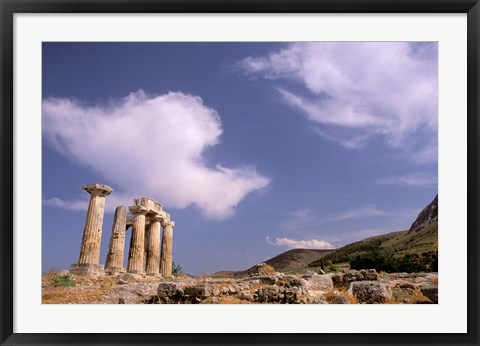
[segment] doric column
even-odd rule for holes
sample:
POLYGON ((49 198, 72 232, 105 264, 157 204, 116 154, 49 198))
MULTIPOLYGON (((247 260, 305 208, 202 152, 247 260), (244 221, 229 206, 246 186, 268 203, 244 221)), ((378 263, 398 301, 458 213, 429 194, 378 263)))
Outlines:
POLYGON ((176 224, 172 221, 162 221, 163 230, 162 245, 160 267, 160 273, 163 277, 167 277, 172 275, 172 259, 173 237, 173 226, 176 224))
POLYGON ((132 230, 132 235, 129 253, 128 265, 127 272, 140 274, 144 273, 143 265, 144 249, 145 223, 145 216, 148 211, 142 207, 134 206, 128 208, 134 214, 134 218, 132 230))
MULTIPOLYGON (((145 228, 144 245, 143 265, 143 272, 146 272, 147 267, 148 251, 148 245, 150 237, 150 224, 146 224, 145 228)), ((146 219, 146 223, 148 221, 150 221, 146 219)))
POLYGON ((160 253, 160 223, 162 219, 158 216, 156 216, 150 220, 150 228, 147 240, 147 258, 146 275, 159 275, 160 253))
POLYGON ((107 256, 105 264, 105 271, 112 274, 115 272, 123 272, 124 270, 123 264, 124 254, 125 241, 126 225, 126 208, 122 206, 116 207, 114 218, 114 222, 112 228, 112 232, 109 246, 109 250, 107 256))
POLYGON ((77 265, 72 265, 71 271, 75 274, 79 275, 96 274, 100 274, 103 268, 99 264, 100 248, 105 202, 105 197, 109 195, 113 190, 111 187, 101 184, 91 184, 82 186, 82 188, 90 194, 90 199, 84 230, 80 253, 79 260, 77 265))

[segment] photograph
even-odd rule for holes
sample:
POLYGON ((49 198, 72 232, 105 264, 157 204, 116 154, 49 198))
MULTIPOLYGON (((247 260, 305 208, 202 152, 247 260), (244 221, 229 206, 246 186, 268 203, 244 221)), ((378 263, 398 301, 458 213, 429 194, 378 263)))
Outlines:
POLYGON ((41 151, 41 304, 438 304, 439 274, 438 227, 438 167, 439 59, 438 42, 424 41, 169 42, 46 42, 42 42, 41 151))

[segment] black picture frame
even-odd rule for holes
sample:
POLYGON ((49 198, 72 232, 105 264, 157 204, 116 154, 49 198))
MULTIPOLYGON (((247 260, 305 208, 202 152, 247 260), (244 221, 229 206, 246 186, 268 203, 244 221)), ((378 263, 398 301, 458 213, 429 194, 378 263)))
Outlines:
POLYGON ((1 22, 1 128, 0 189, 2 193, 0 215, 2 230, 0 234, 1 249, 0 258, 1 262, 0 339, 2 345, 50 344, 87 345, 141 345, 230 344, 241 345, 268 344, 377 345, 394 344, 425 345, 478 345, 479 313, 479 232, 478 217, 480 134, 479 111, 480 51, 479 27, 480 7, 479 0, 283 0, 235 0, 231 1, 223 0, 122 0, 118 1, 98 0, 71 1, 61 0, 0 0, 1 22), (13 167, 14 158, 13 135, 13 63, 13 16, 17 13, 467 13, 468 75, 467 81, 468 95, 468 128, 467 133, 468 153, 468 218, 467 279, 468 285, 467 334, 434 334, 430 333, 410 334, 335 334, 331 333, 285 334, 211 334, 91 334, 85 333, 67 334, 59 333, 29 334, 13 332, 13 231, 13 203, 14 199, 13 182, 15 178, 13 167))

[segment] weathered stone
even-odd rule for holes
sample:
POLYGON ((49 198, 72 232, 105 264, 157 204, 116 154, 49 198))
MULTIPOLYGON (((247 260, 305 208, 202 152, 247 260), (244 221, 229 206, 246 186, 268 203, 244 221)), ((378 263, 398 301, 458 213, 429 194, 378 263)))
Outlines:
POLYGON ((135 280, 133 276, 133 275, 125 273, 125 274, 120 275, 117 280, 117 284, 126 284, 130 283, 135 280))
POLYGON ((239 299, 245 300, 251 302, 255 301, 254 300, 253 295, 251 292, 240 292, 238 296, 239 299))
POLYGON ((144 273, 143 267, 144 249, 145 223, 145 215, 147 212, 147 210, 135 206, 129 208, 134 215, 134 221, 131 240, 129 253, 128 266, 127 271, 130 273, 135 273, 140 274, 144 273))
POLYGON ((340 295, 337 293, 335 294, 326 296, 326 301, 331 304, 349 304, 348 298, 346 296, 340 295))
POLYGON ((157 294, 157 283, 152 283, 136 282, 134 283, 117 286, 114 290, 120 304, 142 304, 147 303, 152 301, 156 298, 157 294))
POLYGON ((388 298, 389 300, 392 296, 389 287, 382 283, 377 281, 360 281, 358 282, 352 282, 348 291, 347 290, 347 294, 351 294, 357 298, 360 303, 367 303, 371 304, 376 303, 385 303, 388 298))
POLYGON ((269 276, 275 274, 275 271, 273 267, 268 265, 265 263, 259 263, 254 266, 246 271, 245 274, 249 275, 250 276, 269 276))
POLYGON ((315 275, 307 279, 305 287, 310 290, 325 291, 330 291, 334 289, 334 286, 333 281, 331 276, 327 275, 315 275))
POLYGON ((134 203, 136 206, 146 210, 150 213, 152 213, 158 215, 163 218, 165 218, 166 214, 163 210, 163 206, 161 203, 157 202, 151 198, 143 197, 139 198, 134 198, 134 203))
POLYGON ((304 278, 308 278, 313 276, 318 274, 315 271, 311 270, 307 270, 303 275, 304 278))
POLYGON ((203 300, 209 297, 213 294, 213 287, 212 285, 202 284, 198 284, 200 285, 189 286, 185 287, 184 290, 185 296, 188 296, 191 300, 193 297, 194 302, 199 300, 203 300))
POLYGON ((379 280, 378 279, 378 275, 375 269, 369 269, 363 274, 364 278, 364 280, 371 281, 379 280))
POLYGON ((178 284, 173 282, 163 282, 159 284, 158 285, 157 290, 157 294, 158 298, 161 303, 173 303, 177 300, 181 299, 184 295, 184 291, 180 288, 178 284))
POLYGON ((150 229, 148 236, 147 244, 147 258, 146 271, 147 275, 158 275, 160 272, 159 264, 160 266, 160 226, 161 218, 157 216, 151 220, 150 229))
POLYGON ((415 290, 415 286, 412 284, 408 283, 405 283, 397 285, 402 289, 415 290))
POLYGON ((86 275, 90 274, 97 275, 103 271, 103 266, 99 266, 100 246, 102 234, 102 228, 104 215, 105 199, 113 190, 111 187, 101 184, 82 185, 82 189, 83 189, 90 194, 90 200, 86 218, 79 259, 77 265, 72 265, 71 272, 77 275, 86 275))
POLYGON ((290 276, 285 276, 283 280, 284 280, 284 286, 287 287, 305 287, 307 286, 307 282, 306 280, 295 276, 289 275, 290 276))
POLYGON ((424 286, 420 287, 421 293, 429 299, 435 304, 438 304, 438 287, 431 285, 427 286, 424 286))
POLYGON ((332 276, 332 280, 334 285, 334 287, 338 288, 344 286, 345 284, 344 280, 343 279, 343 275, 341 274, 336 274, 332 276))
POLYGON ((163 277, 168 277, 172 275, 172 266, 173 262, 172 258, 173 240, 173 228, 175 224, 173 221, 162 221, 163 230, 162 245, 160 265, 160 272, 163 277))
POLYGON ((144 240, 144 246, 143 259, 143 263, 142 267, 143 269, 143 273, 146 273, 147 266, 148 252, 148 244, 150 236, 150 224, 148 223, 149 219, 150 218, 146 218, 145 221, 144 240))
POLYGON ((111 237, 109 246, 109 250, 107 256, 105 264, 105 271, 111 274, 124 271, 123 265, 124 255, 125 238, 126 226, 126 209, 122 206, 118 206, 115 211, 111 237))

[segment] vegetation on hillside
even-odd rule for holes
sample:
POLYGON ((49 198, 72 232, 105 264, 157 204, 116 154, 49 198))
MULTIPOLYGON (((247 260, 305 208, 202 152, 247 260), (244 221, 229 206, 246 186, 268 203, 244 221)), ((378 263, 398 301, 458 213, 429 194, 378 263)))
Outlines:
POLYGON ((357 270, 364 269, 376 269, 377 271, 392 272, 405 272, 409 273, 414 272, 425 272, 438 271, 438 252, 430 251, 420 255, 416 254, 407 254, 400 258, 396 258, 390 253, 375 251, 367 254, 357 256, 352 260, 350 262, 350 267, 357 270))
POLYGON ((389 257, 397 263, 403 261, 410 263, 417 260, 421 260, 422 254, 438 251, 438 224, 435 223, 427 226, 419 231, 413 232, 403 231, 390 233, 365 239, 345 246, 329 253, 317 260, 310 263, 308 267, 320 267, 322 262, 330 261, 335 264, 340 263, 352 262, 358 256, 367 255, 380 257, 383 256, 389 257))

